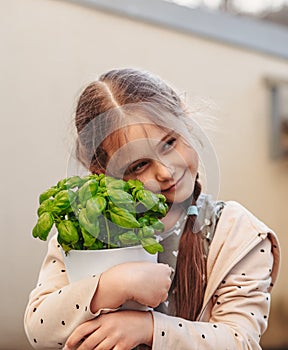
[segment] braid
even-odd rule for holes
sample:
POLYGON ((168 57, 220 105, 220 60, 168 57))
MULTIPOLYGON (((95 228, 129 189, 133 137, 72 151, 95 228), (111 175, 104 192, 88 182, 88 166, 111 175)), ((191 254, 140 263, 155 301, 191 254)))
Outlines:
MULTIPOLYGON (((176 315, 190 320, 195 320, 200 311, 203 300, 205 288, 206 266, 203 251, 201 232, 197 222, 195 214, 188 216, 186 224, 179 243, 179 250, 177 260, 175 276, 173 282, 173 290, 175 298, 175 307, 176 315)), ((196 205, 196 202, 201 192, 201 187, 197 176, 194 189, 192 201, 192 205, 196 205)))

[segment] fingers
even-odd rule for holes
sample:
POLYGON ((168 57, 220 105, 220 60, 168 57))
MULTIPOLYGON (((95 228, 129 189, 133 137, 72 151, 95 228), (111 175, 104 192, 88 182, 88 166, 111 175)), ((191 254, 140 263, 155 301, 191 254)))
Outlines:
MULTIPOLYGON (((73 349, 82 342, 82 344, 76 349, 91 349, 84 347, 87 345, 87 341, 90 337, 91 333, 92 333, 97 330, 100 326, 98 323, 98 319, 94 319, 92 320, 84 323, 77 327, 72 333, 67 340, 65 346, 63 350, 71 350, 73 349)), ((93 349, 94 347, 90 348, 93 349)))
POLYGON ((78 348, 77 346, 77 350, 91 350, 95 349, 100 350, 105 350, 113 348, 114 344, 110 341, 112 340, 107 340, 104 335, 100 332, 95 331, 86 338, 78 348))
POLYGON ((114 349, 118 349, 120 350, 120 346, 119 348, 117 344, 111 339, 111 337, 103 339, 104 340, 97 344, 99 345, 95 346, 95 348, 91 348, 91 349, 100 350, 114 349))
POLYGON ((175 269, 169 265, 167 264, 163 264, 161 265, 165 266, 165 271, 167 275, 167 277, 168 275, 170 279, 172 275, 175 271, 175 269))
POLYGON ((171 277, 171 275, 174 271, 174 269, 172 268, 167 264, 160 263, 155 266, 154 280, 154 284, 153 282, 154 287, 151 287, 151 297, 149 305, 150 306, 154 308, 158 306, 161 302, 163 302, 167 300, 170 287, 172 282, 171 277))
POLYGON ((125 350, 129 350, 140 344, 143 340, 150 339, 152 336, 153 332, 152 317, 149 313, 148 318, 146 313, 128 310, 130 311, 121 311, 100 316, 99 319, 95 319, 91 321, 86 322, 82 325, 76 328, 67 341, 63 350, 125 350), (84 333, 88 335, 82 340, 82 344, 80 341, 84 333), (83 333, 83 327, 87 328, 83 333), (144 329, 144 339, 143 336, 143 327, 144 329), (91 332, 91 326, 93 330, 91 332))
POLYGON ((175 272, 174 268, 173 268, 167 264, 163 265, 165 266, 165 271, 167 279, 166 280, 167 283, 165 287, 169 289, 172 281, 171 278, 172 274, 175 272))

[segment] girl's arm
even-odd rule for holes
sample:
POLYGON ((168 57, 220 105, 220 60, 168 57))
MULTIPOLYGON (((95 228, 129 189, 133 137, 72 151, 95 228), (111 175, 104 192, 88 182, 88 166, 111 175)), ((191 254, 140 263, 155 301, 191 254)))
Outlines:
POLYGON ((48 252, 43 262, 36 287, 30 294, 24 317, 24 325, 27 336, 32 346, 36 349, 62 349, 67 338, 76 327, 80 324, 95 317, 101 310, 94 314, 90 308, 90 303, 95 293, 98 282, 99 276, 90 277, 74 283, 69 284, 62 256, 61 249, 57 242, 56 235, 49 241, 48 252))
POLYGON ((170 277, 171 273, 171 270, 169 266, 165 264, 158 264, 146 262, 128 262, 113 267, 101 274, 96 292, 93 297, 91 303, 91 311, 95 312, 100 309, 105 308, 117 308, 128 300, 133 300, 143 305, 155 307, 167 299, 171 281, 170 277))
POLYGON ((116 267, 99 276, 91 277, 69 284, 67 277, 60 247, 55 236, 50 241, 47 255, 43 263, 36 288, 31 292, 24 319, 25 331, 32 346, 37 349, 62 349, 68 336, 81 324, 103 313, 115 310, 128 299, 133 299, 146 305, 156 306, 166 298, 170 284, 170 268, 165 264, 134 263, 133 267, 127 263, 120 268, 116 267), (145 269, 140 268, 145 265, 145 269))

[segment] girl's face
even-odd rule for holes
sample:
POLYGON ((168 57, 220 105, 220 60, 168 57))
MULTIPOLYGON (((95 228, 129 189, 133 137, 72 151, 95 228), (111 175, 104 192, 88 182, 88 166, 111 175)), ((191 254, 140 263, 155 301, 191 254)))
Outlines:
POLYGON ((168 203, 181 203, 190 197, 193 193, 195 180, 198 170, 198 156, 194 149, 189 146, 179 135, 172 131, 162 128, 153 124, 137 124, 125 127, 125 135, 119 135, 120 147, 111 146, 111 139, 108 138, 103 145, 108 155, 107 173, 113 176, 119 177, 125 180, 133 179, 137 179, 144 183, 146 188, 156 193, 161 193, 165 196, 168 203))

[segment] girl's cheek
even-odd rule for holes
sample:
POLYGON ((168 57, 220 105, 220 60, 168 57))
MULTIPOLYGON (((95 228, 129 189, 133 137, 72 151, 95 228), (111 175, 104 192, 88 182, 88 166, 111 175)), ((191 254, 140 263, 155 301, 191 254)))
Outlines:
POLYGON ((144 183, 144 187, 149 190, 155 193, 159 193, 161 192, 161 188, 159 184, 156 180, 150 179, 146 179, 146 181, 144 180, 138 179, 144 183))

